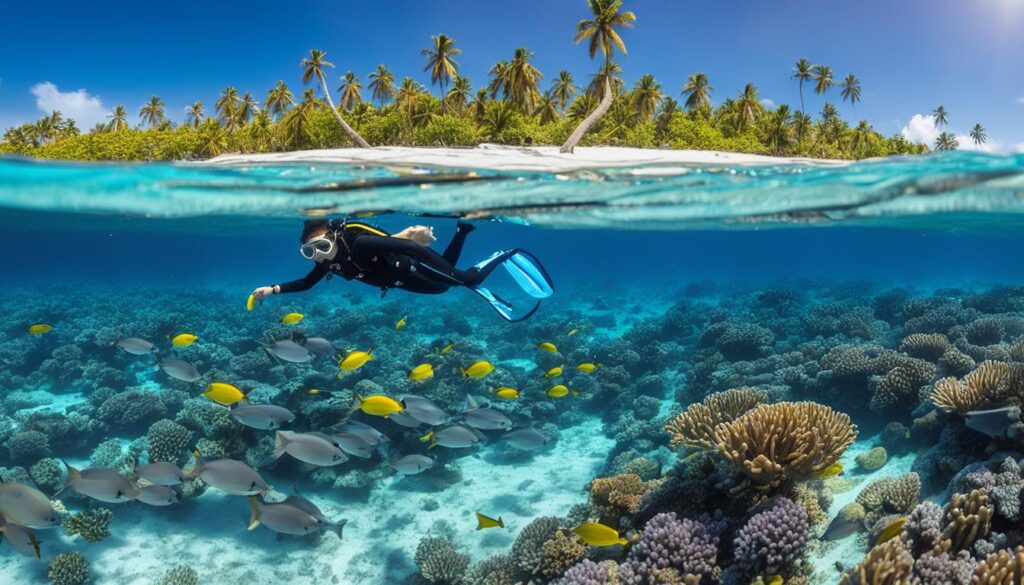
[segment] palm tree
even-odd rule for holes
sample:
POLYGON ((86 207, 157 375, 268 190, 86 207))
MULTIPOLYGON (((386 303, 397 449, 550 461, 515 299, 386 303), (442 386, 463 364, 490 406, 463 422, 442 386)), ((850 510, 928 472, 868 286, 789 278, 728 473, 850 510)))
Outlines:
POLYGON ((948 113, 943 105, 939 105, 933 110, 932 114, 934 122, 934 125, 936 128, 940 128, 946 125, 948 121, 948 113))
POLYGON ((361 92, 362 86, 355 74, 350 69, 341 79, 342 83, 337 90, 341 93, 340 100, 340 104, 343 109, 350 112, 361 101, 361 92))
POLYGON ((974 144, 979 146, 987 142, 987 136, 985 128, 979 123, 976 123, 972 129, 969 134, 974 144))
POLYGON ((566 117, 572 121, 579 122, 585 119, 598 107, 600 101, 592 92, 583 92, 578 95, 569 106, 566 111, 566 117))
POLYGON ((275 120, 280 120, 295 103, 293 100, 293 94, 284 82, 279 80, 274 87, 268 93, 264 106, 275 120))
POLYGON ((798 141, 801 141, 804 137, 807 131, 811 129, 812 125, 812 120, 810 116, 802 111, 793 114, 793 120, 792 124, 797 133, 798 141))
POLYGON ((692 111, 697 108, 710 106, 710 93, 714 88, 710 86, 708 77, 703 71, 689 76, 687 81, 683 88, 683 92, 687 97, 685 103, 686 110, 692 111))
POLYGON ((793 78, 798 79, 801 105, 801 112, 805 112, 804 99, 803 100, 802 87, 804 82, 812 79, 812 71, 814 67, 810 61, 805 58, 800 58, 796 63, 794 67, 794 74, 790 77, 793 78))
POLYGON ((460 75, 456 75, 450 88, 444 98, 445 106, 457 112, 461 112, 468 104, 471 98, 472 92, 472 87, 469 79, 460 75))
MULTIPOLYGON (((627 49, 616 28, 631 28, 637 17, 633 12, 621 12, 622 0, 588 0, 588 5, 592 13, 592 18, 577 22, 574 42, 578 43, 589 39, 589 54, 592 60, 600 49, 606 62, 611 59, 616 48, 626 55, 627 49)), ((612 106, 613 96, 610 78, 606 77, 604 81, 604 94, 597 108, 583 120, 561 147, 560 152, 571 153, 587 131, 612 106)))
POLYGON ((140 110, 139 115, 142 122, 150 126, 152 128, 164 120, 164 102, 154 93, 150 99, 140 110))
POLYGON ((212 120, 208 120, 202 126, 199 135, 200 145, 200 151, 205 154, 212 157, 221 154, 227 148, 228 140, 228 133, 219 124, 212 120))
POLYGON ((272 119, 269 113, 266 109, 259 109, 254 115, 248 127, 249 134, 257 146, 257 149, 264 148, 271 145, 274 140, 272 129, 272 119))
POLYGON ((666 96, 662 100, 656 119, 655 124, 656 133, 660 136, 664 136, 668 132, 671 121, 675 113, 679 111, 679 106, 677 101, 670 97, 666 96))
POLYGON ((560 117, 560 113, 558 105, 558 101, 549 90, 543 97, 534 114, 539 117, 540 123, 543 125, 557 121, 560 117))
POLYGON ((844 80, 839 83, 839 87, 841 88, 841 97, 843 101, 849 101, 853 105, 860 101, 861 91, 861 85, 859 80, 854 74, 848 74, 844 80))
POLYGON ((937 138, 935 142, 935 151, 951 151, 955 150, 960 146, 955 136, 947 132, 942 132, 937 138))
POLYGON ((303 69, 303 83, 308 84, 312 81, 318 81, 325 98, 336 119, 343 129, 358 147, 370 148, 370 146, 342 117, 335 106, 326 82, 325 69, 335 67, 325 59, 326 55, 324 51, 314 49, 309 51, 309 56, 301 61, 300 65, 303 69))
POLYGON ((396 93, 395 102, 398 107, 405 111, 411 121, 417 115, 419 111, 424 90, 423 86, 410 77, 405 77, 396 93))
POLYGON ((222 124, 229 125, 233 125, 240 100, 238 90, 232 86, 228 86, 215 103, 215 107, 218 114, 218 117, 222 124))
POLYGON ((781 154, 792 143, 792 136, 791 113, 788 105, 783 104, 778 107, 768 118, 765 125, 765 139, 772 148, 776 155, 781 154))
POLYGON ((370 81, 368 88, 372 91, 372 97, 382 105, 387 101, 393 99, 395 95, 394 76, 392 72, 383 64, 379 64, 374 72, 369 75, 370 81))
POLYGON ((823 106, 822 110, 820 115, 823 120, 827 122, 838 118, 838 110, 832 103, 826 102, 823 106))
POLYGON ((634 86, 632 93, 632 102, 637 114, 642 122, 651 118, 655 112, 661 99, 661 86, 651 74, 645 74, 638 79, 634 86))
POLYGON ((747 83, 743 91, 739 93, 739 98, 734 102, 735 112, 735 128, 738 132, 742 132, 747 129, 756 117, 761 104, 757 89, 752 83, 747 83))
POLYGON ((108 126, 111 131, 118 131, 128 129, 127 115, 126 108, 122 105, 116 105, 112 113, 109 117, 110 121, 108 126))
POLYGON ((486 112, 486 108, 488 103, 488 88, 479 88, 473 101, 470 105, 471 114, 478 123, 482 119, 486 112))
POLYGON ((486 106, 484 115, 480 122, 486 139, 494 141, 501 141, 503 138, 503 134, 512 124, 514 117, 513 106, 507 102, 503 101, 492 101, 486 106))
POLYGON ((559 72, 558 77, 554 79, 548 93, 556 104, 559 110, 563 110, 576 94, 576 88, 573 82, 573 78, 570 72, 563 70, 559 72))
POLYGON ((541 96, 539 89, 539 83, 542 75, 538 69, 530 62, 535 54, 524 47, 518 47, 514 53, 513 59, 509 62, 506 73, 509 96, 512 102, 518 106, 522 112, 531 112, 540 100, 541 96))
POLYGON ((440 91, 439 95, 443 98, 445 94, 445 87, 450 80, 455 77, 459 66, 454 57, 462 53, 461 49, 455 47, 455 40, 445 34, 432 36, 433 47, 421 50, 421 54, 428 59, 423 71, 430 71, 432 85, 439 85, 440 91))
POLYGON ((504 97, 509 96, 509 89, 508 74, 509 66, 507 60, 503 59, 489 69, 488 73, 491 78, 488 84, 488 91, 490 99, 495 99, 500 94, 504 97))
POLYGON ((852 134, 851 149, 854 153, 859 155, 868 143, 873 132, 873 129, 869 122, 865 120, 861 120, 852 134))
POLYGON ((816 94, 825 94, 834 84, 834 75, 832 70, 830 67, 823 65, 815 65, 811 74, 815 82, 815 87, 814 89, 816 94))
POLYGON ((198 128, 203 120, 204 116, 204 108, 202 102, 197 99, 193 104, 186 109, 186 124, 191 126, 194 128, 198 128))
POLYGON ((603 93, 604 84, 606 80, 610 83, 613 96, 618 95, 624 86, 624 82, 621 77, 622 69, 618 62, 611 60, 606 60, 596 74, 591 76, 591 80, 585 91, 597 97, 601 96, 603 93))
POLYGON ((310 117, 316 105, 315 90, 311 88, 304 90, 303 98, 295 107, 291 109, 281 122, 281 126, 286 147, 291 148, 297 148, 301 146, 306 137, 310 117))
POLYGON ((236 113, 236 123, 239 127, 249 122, 253 115, 260 110, 259 104, 248 91, 242 97, 238 103, 238 107, 236 113))

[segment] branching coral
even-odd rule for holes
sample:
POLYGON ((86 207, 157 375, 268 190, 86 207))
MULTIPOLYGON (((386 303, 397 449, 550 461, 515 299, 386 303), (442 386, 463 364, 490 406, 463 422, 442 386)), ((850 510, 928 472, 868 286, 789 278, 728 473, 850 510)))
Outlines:
POLYGON ((512 556, 520 569, 528 574, 535 574, 539 571, 541 563, 544 543, 553 538, 559 528, 559 520, 555 517, 538 517, 524 527, 514 541, 511 551, 512 556))
POLYGON ((843 575, 838 585, 902 585, 909 584, 914 565, 914 558, 900 539, 894 538, 880 545, 874 547, 862 561, 852 569, 843 575))
POLYGON ((950 346, 949 339, 944 335, 940 333, 924 334, 926 333, 916 333, 908 336, 903 339, 900 345, 900 350, 913 357, 934 361, 940 358, 950 346))
POLYGON ((638 541, 632 546, 626 559, 619 568, 618 577, 621 585, 650 585, 656 583, 696 583, 705 575, 709 575, 716 568, 717 548, 720 534, 724 529, 724 522, 707 516, 697 521, 684 518, 679 520, 674 513, 662 513, 653 517, 646 525, 638 541))
POLYGON ((956 551, 968 549, 979 539, 986 538, 990 532, 993 509, 989 504, 987 495, 982 490, 975 490, 967 494, 954 494, 946 508, 946 524, 942 534, 944 539, 950 541, 952 550, 956 551))
POLYGON ((174 568, 168 571, 157 581, 156 585, 198 585, 199 581, 199 577, 196 571, 191 567, 183 565, 174 568))
POLYGON ((83 585, 89 581, 89 572, 88 563, 85 557, 79 552, 74 551, 58 555, 54 558, 49 567, 47 575, 51 582, 55 585, 83 585))
POLYGON ((563 530, 558 530, 553 537, 544 543, 542 547, 539 569, 540 574, 550 578, 560 576, 571 566, 582 558, 586 552, 586 548, 581 541, 572 534, 563 530))
POLYGON ((930 382, 934 375, 936 369, 934 365, 924 360, 911 358, 904 358, 894 367, 887 372, 876 382, 874 392, 870 402, 871 410, 883 410, 889 408, 916 404, 919 399, 918 394, 918 388, 930 382))
POLYGON ((921 484, 918 474, 912 472, 896 477, 884 478, 871 482, 856 496, 856 502, 865 508, 867 524, 872 525, 885 516, 895 514, 908 514, 915 508, 920 494, 921 484))
POLYGON ((807 514, 803 507, 788 498, 778 498, 765 509, 753 515, 737 533, 734 542, 734 554, 737 561, 747 568, 753 571, 779 572, 798 559, 806 547, 809 527, 807 514))
POLYGON ((179 463, 184 453, 186 453, 191 443, 191 432, 183 426, 167 419, 163 419, 151 425, 147 434, 149 459, 150 462, 164 461, 168 462, 179 463))
POLYGON ((991 554, 978 564, 975 570, 972 583, 976 585, 1012 585, 1024 583, 1024 547, 1017 547, 1015 551, 1002 550, 997 553, 991 554))
POLYGON ((628 473, 608 478, 600 478, 593 480, 590 486, 590 494, 596 504, 618 509, 620 515, 623 511, 630 514, 636 514, 644 497, 654 491, 660 484, 662 480, 654 480, 644 481, 637 475, 628 473))
POLYGON ((450 539, 443 537, 425 537, 419 542, 414 557, 414 561, 424 578, 434 583, 456 584, 460 582, 466 571, 469 561, 468 555, 459 553, 450 539))
POLYGON ((847 416, 823 405, 811 402, 760 405, 732 421, 719 424, 714 431, 716 448, 733 467, 747 476, 755 488, 765 490, 777 487, 786 481, 800 479, 825 469, 837 460, 857 437, 857 428, 847 416))
POLYGON ((682 445, 708 447, 714 446, 714 429, 718 424, 733 420, 765 401, 763 393, 753 388, 739 388, 709 395, 700 403, 691 404, 685 411, 666 423, 665 430, 670 434, 672 447, 682 445))
POLYGON ((944 378, 938 381, 930 397, 931 401, 944 411, 962 414, 972 410, 1000 407, 1015 402, 1019 402, 1024 390, 1024 370, 1018 366, 996 361, 985 361, 961 380, 951 377, 944 378))
POLYGON ((62 523, 64 534, 68 536, 78 535, 87 542, 92 543, 97 542, 109 536, 109 526, 114 514, 107 508, 96 508, 84 513, 74 514, 64 519, 62 523))

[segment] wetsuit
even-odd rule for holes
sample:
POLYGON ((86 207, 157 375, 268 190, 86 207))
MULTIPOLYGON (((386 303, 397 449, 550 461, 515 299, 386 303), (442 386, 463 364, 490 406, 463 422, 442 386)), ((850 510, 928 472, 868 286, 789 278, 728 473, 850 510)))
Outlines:
POLYGON ((473 227, 463 224, 458 225, 455 235, 443 253, 439 254, 430 248, 407 239, 392 237, 377 228, 359 223, 346 223, 335 228, 336 255, 333 259, 316 262, 312 270, 303 278, 279 284, 280 293, 293 293, 307 290, 329 275, 336 274, 348 280, 357 280, 380 289, 383 295, 388 289, 393 288, 424 294, 440 294, 455 286, 475 287, 480 284, 499 263, 494 263, 482 270, 475 268, 461 270, 455 267, 461 253, 466 237, 473 227))

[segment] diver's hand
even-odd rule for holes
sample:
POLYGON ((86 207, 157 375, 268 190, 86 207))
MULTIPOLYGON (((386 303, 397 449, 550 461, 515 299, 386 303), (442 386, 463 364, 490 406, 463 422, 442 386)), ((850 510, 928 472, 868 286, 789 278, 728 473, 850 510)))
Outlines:
POLYGON ((429 226, 418 225, 408 227, 393 236, 408 239, 420 245, 429 246, 436 238, 433 233, 433 228, 429 226))
POLYGON ((255 289, 252 293, 253 299, 260 300, 267 296, 272 295, 276 293, 275 287, 271 286, 263 286, 255 289))

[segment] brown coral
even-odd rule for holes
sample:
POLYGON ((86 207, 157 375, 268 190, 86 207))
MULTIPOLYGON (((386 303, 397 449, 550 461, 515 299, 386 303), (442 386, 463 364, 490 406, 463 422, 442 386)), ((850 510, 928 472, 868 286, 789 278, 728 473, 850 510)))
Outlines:
POLYGON ((585 555, 586 549, 582 542, 573 535, 569 535, 563 530, 558 530, 553 537, 545 542, 542 547, 541 558, 539 568, 540 573, 549 577, 558 577, 585 555))
POLYGON ((987 537, 990 531, 993 509, 989 504, 987 495, 981 490, 974 490, 968 494, 954 494, 946 508, 946 525, 942 533, 943 539, 951 541, 952 550, 956 551, 968 549, 977 539, 987 537))
POLYGON ((900 476, 876 480, 867 485, 857 496, 855 501, 866 509, 865 521, 870 525, 874 524, 884 516, 895 514, 908 514, 916 506, 920 493, 921 486, 920 479, 917 473, 911 472, 900 476))
POLYGON ((599 505, 609 506, 633 514, 637 512, 644 497, 652 492, 661 484, 661 480, 643 481, 637 474, 623 474, 614 477, 594 479, 590 485, 590 494, 595 503, 599 505))
POLYGON ((944 335, 940 333, 933 333, 929 334, 921 333, 916 333, 910 335, 903 339, 900 346, 900 350, 913 357, 934 361, 940 358, 950 346, 949 339, 944 335))
POLYGON ((1001 550, 997 553, 989 555, 977 565, 972 581, 973 585, 1015 585, 1024 583, 1024 547, 1018 547, 1015 551, 1001 550))
POLYGON ((685 411, 666 423, 665 429, 671 436, 671 443, 673 447, 681 445, 708 447, 712 447, 714 443, 714 429, 719 423, 731 421, 763 402, 765 398, 763 393, 753 388, 739 388, 711 394, 700 403, 691 404, 685 411))
POLYGON ((876 383, 874 393, 870 401, 870 409, 875 410, 882 410, 911 403, 916 403, 919 399, 918 389, 931 381, 935 373, 935 366, 927 361, 911 358, 905 358, 891 369, 876 383))
POLYGON ((823 405, 811 402, 786 403, 757 406, 733 421, 719 424, 714 430, 716 448, 733 467, 747 476, 755 488, 763 490, 772 489, 789 480, 797 480, 824 470, 837 460, 857 436, 857 428, 846 415, 823 405))
POLYGON ((1010 359, 1015 362, 1024 362, 1024 337, 1014 342, 1007 352, 1010 359))
POLYGON ((838 585, 902 585, 909 583, 915 560, 901 539, 895 538, 871 549, 866 557, 857 565, 842 576, 838 585))
POLYGON ((961 380, 951 377, 943 378, 936 383, 930 397, 933 403, 946 412, 964 413, 971 410, 1004 406, 1011 401, 1019 401, 1024 387, 1024 372, 1021 368, 1002 362, 992 360, 983 362, 961 380))

